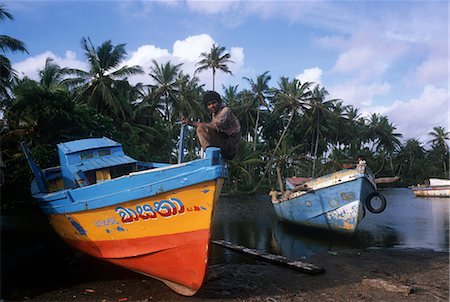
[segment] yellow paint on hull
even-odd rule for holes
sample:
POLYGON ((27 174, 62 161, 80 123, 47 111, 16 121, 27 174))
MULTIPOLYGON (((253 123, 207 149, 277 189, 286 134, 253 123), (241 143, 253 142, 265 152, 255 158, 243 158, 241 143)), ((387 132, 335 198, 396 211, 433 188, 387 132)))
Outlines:
POLYGON ((201 230, 210 228, 214 204, 220 193, 223 183, 223 179, 218 179, 163 193, 142 199, 125 202, 121 204, 103 208, 67 214, 55 214, 49 215, 50 222, 59 235, 65 239, 97 241, 133 239, 144 237, 166 235, 201 230))

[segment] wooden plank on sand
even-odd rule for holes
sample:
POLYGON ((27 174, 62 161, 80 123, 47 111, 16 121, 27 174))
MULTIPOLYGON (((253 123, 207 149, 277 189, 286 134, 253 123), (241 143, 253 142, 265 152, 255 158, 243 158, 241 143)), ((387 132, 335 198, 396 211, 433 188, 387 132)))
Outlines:
POLYGON ((243 246, 234 244, 228 241, 222 240, 215 240, 211 242, 213 243, 248 255, 255 256, 261 258, 266 261, 285 266, 290 268, 295 269, 308 274, 313 275, 319 274, 325 272, 324 269, 313 264, 308 263, 296 260, 294 261, 290 260, 283 256, 266 253, 253 249, 247 248, 243 246))

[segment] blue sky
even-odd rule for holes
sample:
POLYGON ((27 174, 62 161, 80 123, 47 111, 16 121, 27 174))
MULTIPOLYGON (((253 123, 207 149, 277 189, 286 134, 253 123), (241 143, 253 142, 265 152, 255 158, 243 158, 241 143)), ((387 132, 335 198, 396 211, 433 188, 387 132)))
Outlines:
MULTIPOLYGON (((52 57, 56 63, 63 67, 87 68, 80 42, 83 37, 89 37, 97 47, 108 39, 115 45, 125 43, 128 56, 125 65, 141 65, 147 72, 153 58, 162 64, 170 60, 173 64, 183 63, 183 72, 192 74, 201 52, 207 52, 213 43, 226 47, 235 63, 229 66, 234 75, 219 74, 215 87, 237 85, 241 88, 249 88, 242 77, 253 78, 269 70, 272 77, 271 85, 276 87, 281 76, 319 83, 328 90, 330 98, 341 98, 346 105, 354 105, 363 114, 380 113, 387 116, 397 127, 397 131, 404 135, 403 139, 416 138, 425 143, 430 139, 427 134, 437 125, 449 128, 449 1, 192 1, 188 0, 146 1, 0 1, 14 17, 14 21, 0 22, 0 33, 22 40, 30 54, 6 53, 21 76, 26 75, 36 80, 47 57, 52 57)), ((198 75, 207 90, 211 87, 211 72, 203 72, 198 75)), ((133 82, 151 83, 150 77, 146 75, 129 79, 133 82)))

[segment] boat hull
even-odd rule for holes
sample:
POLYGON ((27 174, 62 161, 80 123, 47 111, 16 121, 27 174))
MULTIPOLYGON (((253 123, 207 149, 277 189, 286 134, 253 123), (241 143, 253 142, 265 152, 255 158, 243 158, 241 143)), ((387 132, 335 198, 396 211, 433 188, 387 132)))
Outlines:
POLYGON ((118 204, 91 210, 68 213, 55 213, 49 215, 49 219, 56 232, 70 245, 85 253, 160 280, 179 293, 185 295, 193 295, 202 285, 206 270, 211 221, 215 202, 218 198, 224 179, 217 179, 193 185, 188 187, 118 204))
POLYGON ((212 217, 214 206, 228 172, 219 148, 213 147, 206 148, 204 158, 182 163, 181 156, 178 164, 150 163, 139 162, 124 153, 121 144, 104 137, 77 140, 58 144, 60 166, 41 170, 33 160, 26 145, 21 145, 35 178, 31 185, 31 192, 59 236, 70 245, 85 253, 160 280, 179 293, 185 295, 194 295, 202 285, 206 270, 212 217))
POLYGON ((364 203, 370 193, 376 191, 376 187, 366 174, 362 174, 352 175, 349 171, 348 175, 333 175, 316 179, 311 185, 312 191, 300 192, 294 193, 286 200, 279 202, 274 202, 274 208, 276 213, 280 220, 286 221, 297 225, 345 233, 353 233, 364 215, 364 203))
POLYGON ((414 193, 416 197, 450 197, 450 186, 436 186, 432 187, 420 187, 412 188, 413 192, 414 193))

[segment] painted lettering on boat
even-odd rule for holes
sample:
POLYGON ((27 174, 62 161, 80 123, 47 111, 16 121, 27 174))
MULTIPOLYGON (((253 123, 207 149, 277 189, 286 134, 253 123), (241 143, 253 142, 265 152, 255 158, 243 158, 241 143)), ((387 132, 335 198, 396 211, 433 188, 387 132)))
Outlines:
POLYGON ((158 216, 165 218, 170 218, 179 215, 183 215, 187 211, 197 211, 206 210, 206 208, 202 206, 195 206, 186 208, 180 200, 176 198, 171 198, 168 200, 163 200, 154 202, 153 206, 148 204, 138 205, 134 208, 115 207, 115 212, 119 214, 123 223, 132 223, 141 220, 154 220, 158 218, 158 216))
POLYGON ((95 226, 98 227, 105 226, 105 227, 114 225, 115 224, 119 224, 114 217, 110 217, 110 218, 95 221, 95 226))

